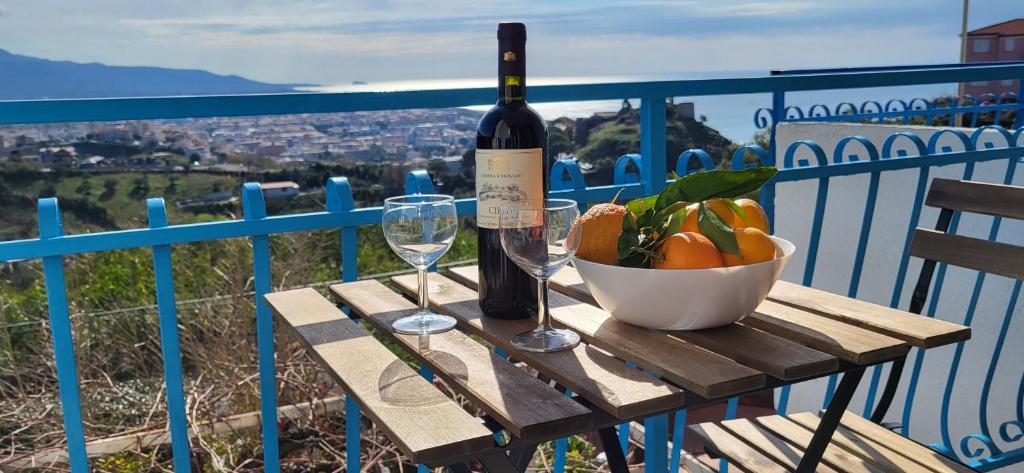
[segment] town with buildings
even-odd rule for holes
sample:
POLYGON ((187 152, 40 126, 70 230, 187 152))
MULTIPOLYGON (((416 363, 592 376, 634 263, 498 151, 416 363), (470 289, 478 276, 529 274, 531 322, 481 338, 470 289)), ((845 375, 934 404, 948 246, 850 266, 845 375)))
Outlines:
POLYGON ((422 164, 432 159, 443 159, 454 167, 460 165, 462 153, 473 144, 478 113, 462 109, 440 109, 223 118, 25 125, 0 128, 0 161, 18 161, 37 164, 44 169, 107 170, 241 170, 239 160, 247 160, 250 171, 253 162, 272 163, 274 167, 320 162, 391 163, 398 166, 422 164))

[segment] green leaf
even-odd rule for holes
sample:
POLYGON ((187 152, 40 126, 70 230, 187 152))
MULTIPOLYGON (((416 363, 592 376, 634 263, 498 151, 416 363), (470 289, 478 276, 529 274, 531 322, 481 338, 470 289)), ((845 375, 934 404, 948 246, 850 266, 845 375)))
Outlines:
POLYGON ((646 256, 637 252, 633 252, 627 257, 618 259, 616 266, 642 268, 650 268, 651 259, 646 256))
POLYGON ((701 233, 710 239, 716 246, 721 251, 736 255, 739 255, 739 248, 733 230, 728 226, 712 211, 705 205, 701 203, 698 208, 698 227, 701 233))
POLYGON ((636 199, 632 200, 626 204, 627 209, 631 212, 638 215, 649 208, 653 207, 658 197, 657 195, 649 196, 650 197, 636 199))
POLYGON ((685 206, 684 208, 673 213, 669 216, 663 236, 667 237, 679 232, 685 220, 686 213, 685 206))
POLYGON ((621 230, 624 232, 631 232, 635 233, 638 231, 638 227, 633 215, 629 211, 628 213, 624 214, 621 226, 621 230))
POLYGON ((731 210, 745 222, 750 225, 750 221, 746 213, 733 199, 727 198, 721 198, 720 200, 726 204, 731 210))
POLYGON ((716 170, 694 173, 680 178, 665 188, 655 201, 654 208, 660 210, 675 202, 682 201, 698 202, 717 197, 735 198, 757 190, 777 173, 777 169, 773 167, 757 167, 738 171, 724 170, 716 170))
POLYGON ((648 208, 639 215, 636 220, 636 227, 641 229, 653 226, 654 222, 655 213, 652 208, 648 208))
POLYGON ((633 248, 637 247, 640 243, 639 230, 635 222, 631 213, 627 212, 623 217, 621 226, 622 230, 617 240, 617 253, 620 261, 625 260, 634 253, 633 248))
POLYGON ((683 201, 695 201, 688 198, 683 185, 686 178, 680 178, 675 181, 664 189, 657 196, 654 204, 654 208, 656 211, 660 211, 675 203, 683 201))
POLYGON ((690 203, 683 201, 672 204, 666 207, 654 214, 654 217, 651 223, 652 226, 663 221, 676 212, 680 210, 685 208, 690 203))

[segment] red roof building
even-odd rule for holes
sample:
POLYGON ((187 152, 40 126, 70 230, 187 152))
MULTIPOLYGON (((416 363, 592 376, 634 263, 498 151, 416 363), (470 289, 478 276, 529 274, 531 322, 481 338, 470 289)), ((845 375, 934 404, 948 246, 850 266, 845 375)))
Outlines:
MULTIPOLYGON (((1024 61, 1024 17, 1004 22, 969 31, 967 35, 967 41, 966 62, 1024 61)), ((972 82, 966 84, 964 92, 975 97, 990 93, 998 96, 1007 93, 1018 93, 1019 87, 1019 79, 972 82)))

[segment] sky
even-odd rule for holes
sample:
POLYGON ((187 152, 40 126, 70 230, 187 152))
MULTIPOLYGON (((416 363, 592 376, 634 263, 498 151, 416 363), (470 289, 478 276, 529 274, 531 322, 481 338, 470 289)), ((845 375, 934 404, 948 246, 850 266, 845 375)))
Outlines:
MULTIPOLYGON (((609 2, 605 0, 544 2, 532 0, 494 2, 471 0, 435 1, 381 0, 318 1, 312 0, 174 0, 161 2, 130 0, 0 0, 0 47, 14 53, 54 59, 122 65, 145 65, 201 69, 276 83, 342 84, 351 82, 491 77, 495 72, 497 21, 525 21, 528 29, 528 77, 652 76, 685 78, 696 72, 765 71, 772 69, 942 63, 958 60, 961 0, 721 0, 609 2)), ((971 29, 1024 15, 1024 0, 974 0, 969 23, 971 29)))

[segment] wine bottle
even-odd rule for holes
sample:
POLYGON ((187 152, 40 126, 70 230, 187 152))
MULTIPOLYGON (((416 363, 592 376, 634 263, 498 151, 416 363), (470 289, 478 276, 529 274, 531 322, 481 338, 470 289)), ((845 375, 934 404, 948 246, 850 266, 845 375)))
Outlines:
POLYGON ((510 319, 532 317, 537 311, 537 285, 534 279, 515 265, 502 250, 499 232, 499 214, 503 208, 523 207, 542 208, 548 185, 547 131, 545 122, 526 102, 525 63, 526 27, 521 23, 499 23, 497 35, 499 46, 498 102, 481 119, 478 125, 475 158, 475 178, 477 206, 479 285, 479 303, 484 314, 492 317, 510 319))

